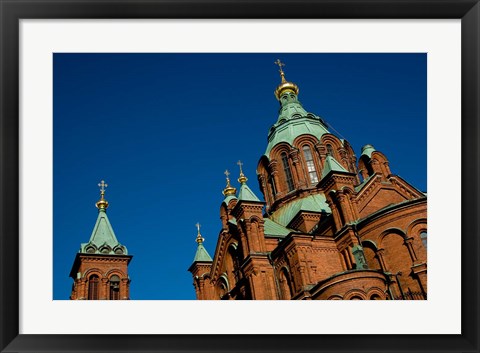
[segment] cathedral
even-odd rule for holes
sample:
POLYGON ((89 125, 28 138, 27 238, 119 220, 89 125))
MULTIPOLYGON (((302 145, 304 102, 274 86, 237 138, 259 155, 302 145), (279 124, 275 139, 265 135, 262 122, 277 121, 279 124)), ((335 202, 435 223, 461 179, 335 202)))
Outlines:
MULTIPOLYGON (((232 187, 228 170, 220 210, 221 226, 213 259, 206 251, 198 223, 197 250, 190 268, 197 299, 206 300, 427 300, 427 196, 399 176, 392 174, 387 156, 369 144, 363 146, 358 158, 349 142, 334 135, 321 117, 306 111, 298 99, 299 87, 286 79, 283 69, 284 64, 277 60, 281 81, 274 91, 280 105, 278 118, 268 132, 268 143, 258 162, 257 175, 263 201, 250 189, 240 161, 239 188, 232 187)), ((103 255, 95 248, 94 254, 88 254, 89 244, 96 244, 93 234, 90 243, 85 245, 85 253, 78 254, 72 273, 77 273, 75 296, 85 296, 86 274, 83 269, 88 262, 103 255)), ((117 255, 114 246, 108 258, 116 259, 126 267, 130 259, 125 252, 117 255)), ((109 278, 102 278, 101 296, 108 295, 109 278)), ((128 293, 128 282, 123 271, 123 293, 128 293)))

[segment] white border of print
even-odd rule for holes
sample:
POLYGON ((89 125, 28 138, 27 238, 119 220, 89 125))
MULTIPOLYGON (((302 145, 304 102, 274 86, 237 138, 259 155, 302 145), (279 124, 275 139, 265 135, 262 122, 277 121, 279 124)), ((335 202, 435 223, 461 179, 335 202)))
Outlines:
POLYGON ((461 334, 460 297, 460 251, 461 193, 448 194, 448 204, 459 206, 449 208, 449 222, 441 222, 445 195, 441 179, 431 177, 445 174, 443 161, 449 162, 449 184, 459 185, 461 167, 460 149, 461 135, 460 20, 186 20, 21 20, 20 67, 20 150, 21 175, 20 184, 20 334, 205 334, 261 334, 339 334, 461 334), (429 252, 429 301, 304 301, 298 302, 276 301, 114 301, 52 301, 52 151, 52 52, 419 52, 428 53, 428 192, 429 252), (108 325, 88 313, 121 313, 123 320, 110 320, 108 325), (223 323, 228 313, 249 312, 256 317, 235 315, 235 322, 223 323), (368 316, 369 312, 384 313, 390 318, 387 325, 379 325, 377 315, 368 316), (421 320, 421 325, 412 325, 412 313, 421 320), (442 284, 444 277, 449 281, 448 296, 442 284), (443 137, 448 135, 449 146, 445 149, 443 137), (41 268, 43 276, 30 276, 41 268), (344 325, 348 317, 355 324, 344 325), (295 320, 299 325, 286 325, 295 320), (202 317, 201 326, 195 319, 202 317), (285 31, 287 25, 295 31, 285 31), (169 36, 157 36, 167 32, 169 36), (448 261, 443 257, 448 252, 448 261))

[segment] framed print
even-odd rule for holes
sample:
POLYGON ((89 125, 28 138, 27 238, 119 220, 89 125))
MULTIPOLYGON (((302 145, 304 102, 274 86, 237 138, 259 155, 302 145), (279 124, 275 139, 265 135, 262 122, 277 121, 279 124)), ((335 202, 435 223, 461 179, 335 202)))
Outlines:
POLYGON ((478 352, 478 196, 479 6, 477 1, 366 1, 255 2, 213 2, 55 1, 2 2, 2 129, 2 196, 0 348, 2 352, 51 351, 159 351, 319 351, 447 351, 478 352), (427 212, 430 237, 427 257, 427 212), (273 109, 269 97, 281 107, 273 109))

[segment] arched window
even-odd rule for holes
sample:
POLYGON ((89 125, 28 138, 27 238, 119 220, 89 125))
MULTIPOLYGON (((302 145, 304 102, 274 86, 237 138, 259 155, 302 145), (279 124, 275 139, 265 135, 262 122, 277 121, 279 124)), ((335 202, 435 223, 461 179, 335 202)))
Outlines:
POLYGON ((420 234, 420 237, 425 248, 426 250, 427 248, 427 233, 426 231, 422 231, 420 234))
POLYGON ((349 299, 351 300, 362 300, 364 299, 359 296, 354 296, 349 299))
POLYGON ((91 275, 89 279, 88 299, 89 300, 98 300, 99 298, 99 277, 96 275, 91 275))
POLYGON ((281 156, 285 174, 288 190, 288 192, 292 191, 294 189, 293 180, 290 168, 288 161, 288 158, 286 153, 282 153, 282 155, 281 156))
POLYGON ((307 169, 311 183, 317 183, 318 181, 318 176, 315 167, 310 147, 308 145, 304 145, 306 146, 303 146, 303 150, 305 158, 307 169))
POLYGON ((269 185, 270 185, 273 196, 274 197, 275 197, 277 193, 275 185, 275 183, 273 175, 270 175, 268 178, 269 185))
POLYGON ((117 275, 113 275, 110 279, 110 295, 109 299, 112 300, 119 300, 120 298, 119 292, 120 288, 120 279, 117 275))

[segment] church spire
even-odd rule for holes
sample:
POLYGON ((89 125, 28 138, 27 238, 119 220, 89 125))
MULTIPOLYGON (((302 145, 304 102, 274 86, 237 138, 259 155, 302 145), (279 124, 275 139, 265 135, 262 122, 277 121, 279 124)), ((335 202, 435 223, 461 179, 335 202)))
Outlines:
POLYGON ((210 262, 214 261, 212 259, 203 245, 204 239, 201 234, 200 231, 200 226, 201 226, 197 221, 196 225, 197 229, 197 234, 196 241, 198 245, 197 248, 193 263, 198 262, 210 262))
POLYGON ((275 96, 279 101, 282 95, 282 94, 288 91, 293 93, 298 96, 299 90, 298 86, 294 83, 290 82, 285 79, 285 74, 282 68, 282 67, 286 65, 279 60, 281 59, 277 59, 274 63, 279 66, 279 72, 281 77, 281 81, 280 85, 278 85, 275 91, 275 96))
POLYGON ((118 241, 108 218, 106 212, 108 206, 108 202, 105 198, 105 188, 108 186, 103 179, 98 185, 100 188, 100 200, 96 202, 96 206, 99 210, 98 217, 88 243, 81 243, 80 253, 97 253, 115 255, 124 255, 128 254, 127 248, 118 241))
POLYGON ((105 188, 108 186, 103 179, 98 185, 100 188, 100 198, 95 204, 98 210, 97 219, 93 229, 88 243, 81 243, 70 272, 70 276, 74 281, 71 294, 69 299, 76 300, 129 300, 130 279, 128 273, 128 265, 133 257, 128 254, 127 248, 119 242, 114 232, 107 215, 106 210, 108 206, 108 202, 105 198, 105 188))
POLYGON ((238 164, 240 168, 240 175, 238 179, 239 183, 240 182, 241 186, 239 190, 238 199, 240 201, 256 201, 260 202, 259 198, 255 195, 253 191, 248 187, 247 183, 246 183, 248 179, 247 178, 244 174, 242 168, 243 164, 240 160, 236 163, 238 164))

